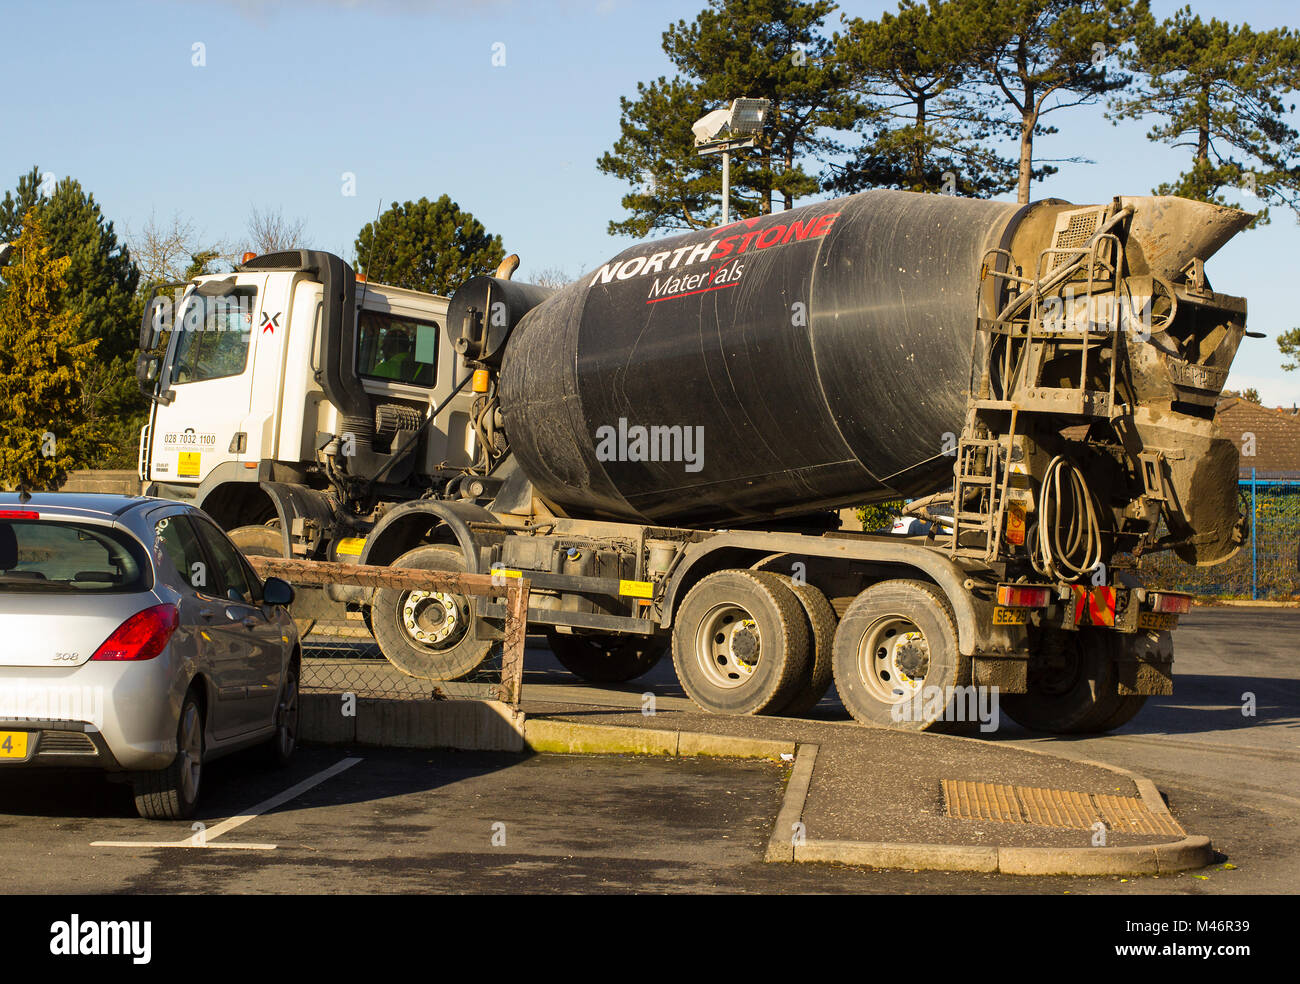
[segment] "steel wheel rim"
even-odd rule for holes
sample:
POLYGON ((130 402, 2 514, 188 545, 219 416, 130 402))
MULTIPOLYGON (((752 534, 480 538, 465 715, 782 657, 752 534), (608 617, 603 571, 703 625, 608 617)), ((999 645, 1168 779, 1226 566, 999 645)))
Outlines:
POLYGON ((695 647, 696 663, 710 684, 722 689, 734 689, 744 686, 752 677, 761 658, 761 634, 752 614, 739 605, 727 603, 714 606, 702 619, 696 632, 695 647))
POLYGON ((912 699, 921 691, 929 668, 930 654, 928 641, 913 621, 902 616, 890 615, 876 619, 864 634, 858 653, 859 674, 873 697, 885 703, 901 703, 912 699))
POLYGON ((469 625, 468 602, 460 596, 441 591, 414 590, 407 593, 402 599, 399 616, 402 627, 411 642, 434 651, 444 651, 452 648, 464 637, 469 625))
POLYGON ((180 774, 182 790, 186 802, 193 802, 197 797, 201 777, 202 759, 202 737, 197 706, 191 703, 186 706, 182 719, 180 757, 180 774))

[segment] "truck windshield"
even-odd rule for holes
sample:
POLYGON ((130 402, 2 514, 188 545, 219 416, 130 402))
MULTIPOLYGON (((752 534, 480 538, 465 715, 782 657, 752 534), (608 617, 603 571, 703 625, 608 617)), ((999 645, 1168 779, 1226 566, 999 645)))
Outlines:
POLYGON ((172 383, 181 384, 238 375, 246 368, 256 306, 256 287, 239 287, 224 296, 204 296, 195 291, 190 291, 182 305, 174 327, 177 337, 172 358, 172 383))
POLYGON ((358 364, 360 376, 424 386, 433 386, 439 325, 400 318, 384 312, 363 311, 359 317, 358 364))

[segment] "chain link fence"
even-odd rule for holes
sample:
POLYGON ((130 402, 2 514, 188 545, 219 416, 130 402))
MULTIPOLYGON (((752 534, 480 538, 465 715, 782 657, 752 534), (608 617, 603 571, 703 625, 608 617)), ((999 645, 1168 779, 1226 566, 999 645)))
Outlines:
POLYGON ((476 699, 501 700, 517 708, 520 698, 529 582, 525 579, 472 575, 459 572, 404 569, 252 556, 247 558, 263 578, 276 576, 295 586, 295 599, 290 612, 299 628, 302 650, 301 692, 403 700, 476 699), (504 639, 475 639, 473 609, 475 598, 504 598, 508 607, 504 639), (368 613, 329 596, 330 584, 361 589, 377 603, 368 613))
POLYGON ((1265 473, 1252 470, 1239 477, 1239 499, 1241 512, 1252 520, 1249 539, 1230 561, 1216 566, 1199 568, 1183 563, 1170 551, 1143 557, 1140 567, 1141 576, 1148 585, 1226 599, 1290 600, 1300 596, 1300 473, 1265 473))

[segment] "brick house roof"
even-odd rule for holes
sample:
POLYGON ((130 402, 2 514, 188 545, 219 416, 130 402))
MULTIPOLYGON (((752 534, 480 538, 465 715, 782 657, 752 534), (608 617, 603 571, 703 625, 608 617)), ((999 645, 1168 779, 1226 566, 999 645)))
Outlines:
POLYGON ((1230 397, 1220 400, 1216 411, 1218 423, 1224 435, 1232 439, 1242 453, 1240 461, 1242 471, 1248 475, 1252 466, 1259 473, 1300 473, 1300 416, 1289 410, 1267 408, 1238 397, 1230 397), (1255 454, 1252 458, 1243 452, 1248 446, 1246 434, 1253 434, 1255 454))

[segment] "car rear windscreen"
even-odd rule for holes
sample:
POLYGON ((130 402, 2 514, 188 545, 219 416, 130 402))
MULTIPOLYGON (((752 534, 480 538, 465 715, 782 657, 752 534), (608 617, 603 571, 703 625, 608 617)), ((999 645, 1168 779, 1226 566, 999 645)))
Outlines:
POLYGON ((119 593, 146 590, 152 586, 147 556, 142 545, 125 532, 93 524, 70 521, 0 519, 0 592, 119 593))

